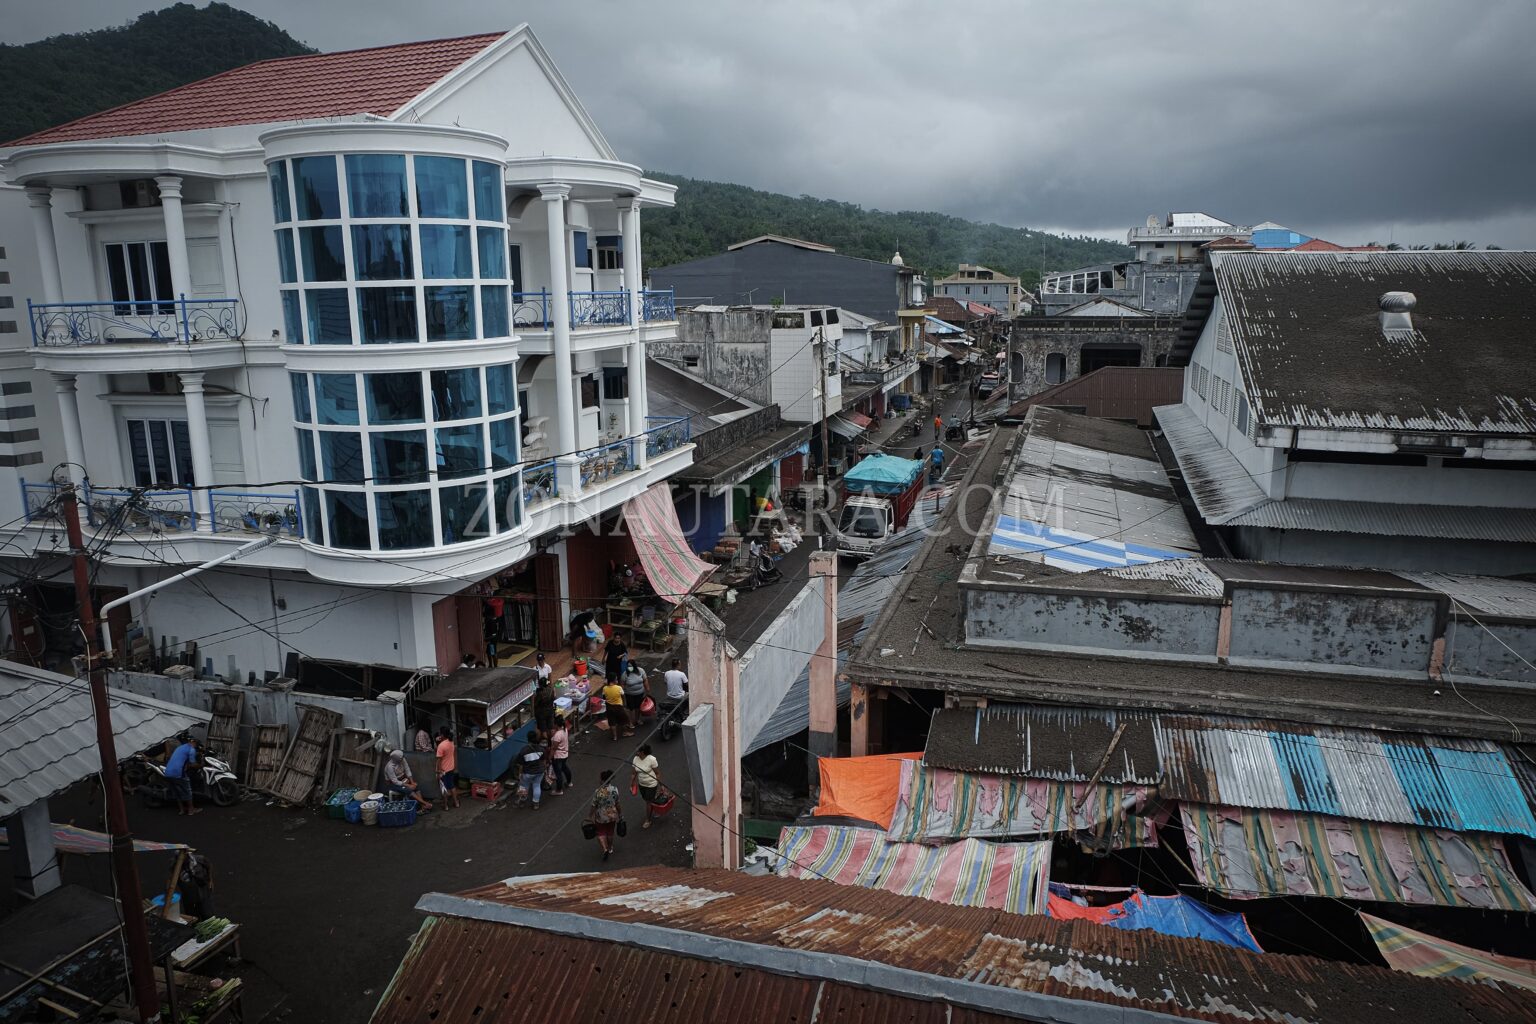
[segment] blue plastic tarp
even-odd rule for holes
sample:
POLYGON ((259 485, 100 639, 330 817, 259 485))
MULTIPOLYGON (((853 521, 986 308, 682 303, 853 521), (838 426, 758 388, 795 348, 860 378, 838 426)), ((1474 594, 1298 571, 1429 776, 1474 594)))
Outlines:
POLYGON ((1137 891, 1124 901, 1106 906, 1090 907, 1071 902, 1067 886, 1052 882, 1048 902, 1048 916, 1059 919, 1081 919, 1124 930, 1152 930, 1162 934, 1207 940, 1256 952, 1263 952, 1241 914, 1215 911, 1186 896, 1153 896, 1137 891))
POLYGON ((910 485, 915 478, 921 474, 923 467, 921 462, 888 455, 874 455, 859 461, 844 477, 844 484, 850 492, 872 491, 876 493, 900 492, 910 485))

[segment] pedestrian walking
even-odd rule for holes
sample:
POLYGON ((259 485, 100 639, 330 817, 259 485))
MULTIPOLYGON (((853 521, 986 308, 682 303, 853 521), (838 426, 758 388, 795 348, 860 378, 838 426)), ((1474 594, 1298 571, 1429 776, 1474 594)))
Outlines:
POLYGON ((614 773, 610 770, 603 770, 600 775, 600 784, 593 796, 587 819, 595 828, 595 833, 602 852, 602 860, 607 861, 613 850, 615 833, 622 816, 619 801, 619 793, 612 781, 614 773))
POLYGON ((943 423, 942 417, 936 413, 933 420, 934 434, 935 441, 940 440, 943 423))
POLYGON ((605 676, 607 680, 618 681, 627 663, 627 646, 615 632, 610 638, 605 649, 605 676))
POLYGON ((629 716, 629 732, 625 735, 632 735, 641 722, 641 710, 646 700, 650 695, 647 675, 642 667, 636 662, 630 662, 621 679, 621 684, 624 694, 624 703, 629 716))
POLYGON ((644 802, 646 810, 642 828, 650 828, 652 820, 652 808, 655 803, 661 782, 661 774, 658 761, 649 744, 642 744, 632 760, 632 770, 631 789, 639 794, 644 802))
POLYGON ((536 689, 533 699, 533 711, 537 730, 546 735, 553 733, 556 717, 556 698, 554 688, 548 678, 539 678, 536 684, 536 689))
POLYGON ((628 718, 624 703, 624 691, 617 678, 608 681, 601 690, 605 705, 608 728, 612 739, 618 741, 627 731, 628 718))
POLYGON ((569 728, 564 719, 558 719, 549 739, 549 752, 553 773, 551 792, 555 795, 562 795, 573 779, 568 765, 569 755, 569 728))
POLYGON ((456 756, 456 746, 453 741, 450 728, 446 725, 440 728, 435 751, 436 765, 442 797, 445 802, 445 807, 460 807, 457 789, 456 756))
POLYGON ((200 749, 197 741, 184 733, 179 738, 180 742, 167 761, 164 770, 168 791, 178 805, 178 815, 193 815, 201 812, 194 805, 189 771, 200 762, 200 749))
POLYGON ((518 803, 528 800, 535 811, 540 809, 543 782, 546 768, 547 750, 542 733, 535 730, 517 756, 520 774, 518 789, 518 803))

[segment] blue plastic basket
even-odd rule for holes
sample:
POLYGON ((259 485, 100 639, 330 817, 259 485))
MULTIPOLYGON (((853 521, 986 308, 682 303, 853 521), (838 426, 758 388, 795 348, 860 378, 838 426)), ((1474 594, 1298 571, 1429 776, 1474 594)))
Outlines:
POLYGON ((325 806, 325 815, 331 819, 343 819, 345 815, 345 809, 347 804, 353 801, 354 794, 359 791, 352 788, 345 788, 336 790, 327 800, 325 806))
POLYGON ((362 801, 353 800, 348 802, 344 805, 344 818, 348 823, 357 824, 361 824, 361 809, 362 801))
POLYGON ((413 825, 417 816, 418 805, 414 800, 380 802, 378 813, 378 827, 403 827, 413 825))

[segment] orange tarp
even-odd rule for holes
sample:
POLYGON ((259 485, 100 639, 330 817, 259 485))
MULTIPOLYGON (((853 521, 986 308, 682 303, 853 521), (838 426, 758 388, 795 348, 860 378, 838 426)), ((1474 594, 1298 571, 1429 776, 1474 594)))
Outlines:
POLYGON ((823 758, 819 760, 820 802, 813 812, 814 816, 843 816, 869 821, 888 829, 893 816, 901 781, 901 766, 903 762, 922 758, 919 752, 847 758, 823 758))

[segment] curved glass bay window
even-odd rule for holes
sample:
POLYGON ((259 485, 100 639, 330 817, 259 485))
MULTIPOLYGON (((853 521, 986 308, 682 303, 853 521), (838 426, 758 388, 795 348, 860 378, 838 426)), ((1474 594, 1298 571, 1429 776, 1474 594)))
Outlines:
POLYGON ((276 245, 286 337, 291 344, 326 345, 400 344, 503 339, 510 335, 508 267, 502 165, 466 157, 419 154, 345 153, 274 160, 267 165, 274 207, 276 245))
POLYGON ((466 543, 507 533, 522 522, 517 393, 514 363, 496 365, 365 373, 290 373, 305 506, 311 541, 332 547, 361 550, 411 550, 466 543))

